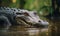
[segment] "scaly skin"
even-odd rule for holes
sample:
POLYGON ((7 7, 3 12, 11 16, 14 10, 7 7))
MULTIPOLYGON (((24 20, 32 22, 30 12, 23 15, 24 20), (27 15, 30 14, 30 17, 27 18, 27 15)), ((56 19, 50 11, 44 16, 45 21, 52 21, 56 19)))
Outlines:
MULTIPOLYGON (((4 23, 2 23, 4 25, 6 24, 6 26, 5 27, 7 26, 9 27, 13 25, 18 25, 18 24, 21 24, 22 25, 22 24, 27 26, 35 26, 35 27, 40 27, 42 25, 42 27, 45 26, 45 24, 48 25, 48 22, 47 21, 44 21, 40 19, 39 16, 36 13, 35 11, 28 11, 28 10, 24 10, 25 9, 9 8, 9 7, 0 7, 0 16, 1 17, 0 20, 2 19, 5 19, 3 20, 4 21, 4 23), (18 17, 20 20, 17 20, 18 17), (32 23, 32 24, 29 24, 29 23, 32 23), (5 18, 5 17, 7 17, 5 18), (7 21, 7 20, 9 20, 7 21), (9 26, 9 25, 11 25, 9 26), (2 17, 1 16, 2 16, 2 17), (3 17, 4 16, 4 17, 3 17), (34 21, 35 20, 35 21, 34 21), (19 22, 20 22, 20 23, 19 22), (7 23, 7 24, 6 23, 7 23), (10 23, 10 24, 9 24, 10 23), (9 24, 9 25, 8 25, 9 24)), ((0 22, 1 23, 1 21, 0 22)), ((1 24, 0 24, 1 25, 1 24)))

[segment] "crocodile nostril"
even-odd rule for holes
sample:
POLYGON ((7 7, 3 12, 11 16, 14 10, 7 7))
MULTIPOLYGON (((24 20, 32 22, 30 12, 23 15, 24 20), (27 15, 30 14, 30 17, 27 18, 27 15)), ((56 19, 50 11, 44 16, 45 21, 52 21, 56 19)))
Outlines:
POLYGON ((42 22, 40 20, 37 22, 42 22))

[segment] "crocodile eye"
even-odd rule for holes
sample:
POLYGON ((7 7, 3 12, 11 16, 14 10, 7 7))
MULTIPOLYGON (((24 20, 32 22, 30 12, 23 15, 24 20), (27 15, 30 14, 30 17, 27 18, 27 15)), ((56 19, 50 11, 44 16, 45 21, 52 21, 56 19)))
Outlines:
POLYGON ((37 22, 42 22, 40 20, 37 22))
POLYGON ((27 12, 24 12, 25 17, 26 16, 30 16, 29 15, 27 12))
POLYGON ((35 13, 34 11, 34 15, 37 15, 36 11, 35 13))

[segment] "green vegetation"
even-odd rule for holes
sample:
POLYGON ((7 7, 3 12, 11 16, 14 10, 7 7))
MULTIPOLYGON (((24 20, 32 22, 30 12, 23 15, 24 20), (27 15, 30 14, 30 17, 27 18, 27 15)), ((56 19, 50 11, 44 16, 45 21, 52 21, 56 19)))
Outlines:
POLYGON ((42 15, 45 13, 50 13, 52 11, 50 7, 51 7, 51 0, 2 0, 2 6, 5 6, 18 8, 30 10, 35 10, 39 12, 39 14, 41 10, 42 12, 43 14, 42 15), (48 12, 43 12, 45 11, 48 10, 46 11, 48 12), (45 8, 46 10, 44 10, 45 8), (45 6, 47 7, 44 7, 45 6), (42 8, 43 9, 41 9, 41 8, 42 8))

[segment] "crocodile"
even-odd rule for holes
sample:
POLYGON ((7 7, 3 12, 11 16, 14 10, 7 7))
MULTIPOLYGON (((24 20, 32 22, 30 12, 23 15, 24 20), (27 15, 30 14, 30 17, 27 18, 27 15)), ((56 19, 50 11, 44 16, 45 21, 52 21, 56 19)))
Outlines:
POLYGON ((31 11, 23 9, 16 8, 4 7, 0 7, 0 26, 2 26, 7 29, 9 29, 10 26, 19 25, 24 25, 29 26, 38 27, 45 26, 49 24, 47 21, 40 19, 40 18, 37 13, 36 11, 31 11))

